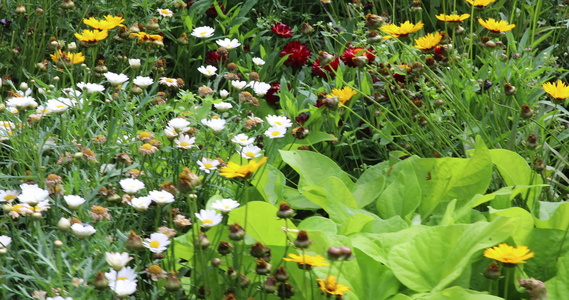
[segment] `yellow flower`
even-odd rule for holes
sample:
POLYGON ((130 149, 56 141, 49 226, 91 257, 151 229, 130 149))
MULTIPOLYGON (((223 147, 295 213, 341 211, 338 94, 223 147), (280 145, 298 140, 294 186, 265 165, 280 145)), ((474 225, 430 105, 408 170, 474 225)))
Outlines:
POLYGON ((81 41, 86 42, 95 42, 106 39, 108 36, 108 31, 106 30, 84 30, 81 34, 75 33, 75 37, 81 41))
POLYGON ((134 37, 138 37, 138 43, 143 43, 143 42, 147 43, 148 42, 152 42, 156 41, 157 42, 161 42, 163 38, 159 35, 151 35, 144 32, 139 32, 141 33, 132 33, 131 35, 134 37))
POLYGON ((300 267, 305 266, 305 265, 310 267, 329 266, 329 264, 325 262, 325 258, 320 255, 315 256, 305 255, 307 254, 298 255, 291 253, 287 255, 291 258, 283 258, 283 260, 297 263, 300 267))
POLYGON ((56 62, 60 60, 61 59, 64 61, 70 60, 69 61, 74 64, 78 64, 81 63, 85 61, 85 57, 83 56, 82 52, 76 53, 65 52, 60 50, 54 54, 50 55, 53 61, 56 62))
POLYGON ((519 246, 515 248, 504 243, 499 245, 491 248, 487 248, 484 252, 484 256, 488 258, 494 259, 501 262, 505 264, 514 265, 520 263, 525 263, 525 260, 534 257, 534 252, 530 252, 529 248, 526 246, 519 246))
POLYGON ((469 3, 474 6, 479 8, 483 8, 490 4, 491 3, 495 2, 497 0, 465 0, 469 3))
POLYGON ((565 83, 560 80, 558 80, 556 84, 549 82, 543 84, 542 86, 545 91, 554 98, 558 100, 565 100, 563 99, 569 98, 569 88, 565 83))
POLYGON ((448 15, 442 14, 434 16, 438 19, 438 20, 448 22, 460 22, 469 18, 470 16, 470 14, 463 14, 459 16, 460 15, 454 14, 448 15))
POLYGON ((494 33, 499 33, 509 31, 515 27, 515 24, 511 24, 509 25, 507 21, 501 20, 497 21, 492 18, 490 18, 486 21, 482 19, 478 19, 479 23, 484 27, 494 33))
POLYGON ((436 47, 438 43, 442 40, 442 35, 438 32, 437 31, 434 35, 430 33, 425 36, 415 39, 417 45, 413 46, 418 49, 426 50, 430 50, 436 47))
POLYGON ((245 178, 249 175, 256 171, 261 165, 265 163, 268 158, 264 156, 259 162, 253 161, 255 160, 250 160, 248 164, 244 165, 240 165, 230 161, 226 167, 222 167, 220 171, 219 175, 223 176, 227 178, 231 178, 240 177, 245 178))
POLYGON ((408 21, 407 21, 399 26, 398 26, 394 24, 389 24, 383 25, 380 29, 392 35, 393 36, 384 36, 384 39, 389 39, 393 37, 398 37, 402 36, 404 37, 409 34, 417 31, 423 28, 424 24, 420 21, 416 24, 414 24, 408 21))
POLYGON ((350 290, 350 287, 340 284, 338 284, 335 276, 329 275, 325 279, 327 280, 317 279, 319 286, 320 290, 324 293, 326 293, 330 295, 343 295, 345 291, 346 292, 350 290))
POLYGON ((350 100, 353 96, 357 94, 357 92, 350 87, 348 86, 347 86, 342 89, 334 89, 332 90, 332 94, 328 94, 327 97, 331 97, 334 96, 338 97, 340 105, 343 105, 350 100))
POLYGON ((114 28, 118 26, 125 26, 121 24, 121 23, 125 21, 122 17, 118 16, 106 15, 108 16, 104 16, 105 20, 98 20, 93 17, 92 17, 88 19, 84 19, 83 22, 87 25, 95 29, 102 30, 109 30, 114 28))

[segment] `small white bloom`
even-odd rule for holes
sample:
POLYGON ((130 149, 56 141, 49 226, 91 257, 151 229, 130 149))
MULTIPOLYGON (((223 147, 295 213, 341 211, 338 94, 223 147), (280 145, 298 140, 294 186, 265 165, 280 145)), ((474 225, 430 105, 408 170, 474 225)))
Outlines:
POLYGON ((65 112, 69 107, 70 106, 61 101, 55 99, 51 99, 47 101, 45 109, 50 112, 52 112, 58 114, 65 112))
POLYGON ((152 201, 152 198, 148 196, 144 197, 135 198, 131 199, 130 204, 135 210, 139 212, 143 212, 147 210, 150 205, 152 201))
POLYGON ((203 119, 201 120, 202 124, 203 124, 211 128, 214 132, 215 133, 220 133, 225 127, 226 121, 223 119, 214 119, 206 120, 208 119, 203 119))
POLYGON ((80 98, 82 94, 82 92, 81 91, 70 88, 65 88, 61 90, 63 91, 62 92, 68 97, 80 98))
POLYGON ((279 126, 277 127, 270 127, 264 134, 271 139, 284 137, 285 134, 287 129, 286 128, 286 127, 279 126))
POLYGON ((90 236, 96 232, 96 229, 92 226, 88 224, 84 224, 76 223, 71 226, 71 228, 72 232, 79 238, 84 238, 90 236))
POLYGON ((202 26, 204 27, 198 27, 193 30, 191 34, 196 37, 202 39, 208 38, 212 36, 213 36, 215 29, 207 26, 202 26))
POLYGON ((105 87, 102 85, 94 83, 89 83, 81 82, 77 84, 77 87, 83 90, 87 89, 87 94, 91 94, 97 92, 103 92, 105 91, 105 87))
POLYGON ((8 236, 4 235, 0 236, 0 249, 5 248, 7 248, 10 244, 12 242, 12 238, 8 236))
POLYGON ((69 230, 71 226, 71 223, 69 219, 61 217, 57 224, 57 226, 60 230, 65 231, 69 230))
POLYGON ((213 104, 216 109, 220 112, 224 112, 227 111, 233 107, 231 103, 225 102, 221 102, 219 103, 215 103, 213 104))
POLYGON ((185 135, 183 134, 179 136, 178 139, 174 140, 175 143, 178 148, 187 149, 189 149, 193 147, 195 142, 195 137, 190 138, 188 135, 185 135))
POLYGON ((163 85, 169 86, 177 88, 178 87, 178 83, 176 79, 167 77, 162 77, 159 79, 159 83, 163 85))
POLYGON ((246 134, 242 133, 239 134, 233 137, 231 141, 242 146, 246 146, 251 144, 253 143, 255 139, 253 138, 249 138, 246 134))
POLYGON ((17 191, 13 190, 0 190, 0 203, 5 202, 11 203, 12 201, 16 199, 19 193, 17 191))
POLYGON ((86 200, 82 197, 75 195, 67 195, 63 197, 70 209, 74 210, 78 209, 81 205, 85 203, 86 200))
POLYGON ((145 239, 147 240, 143 243, 144 246, 154 253, 160 253, 166 250, 168 245, 170 244, 170 242, 168 238, 165 234, 159 233, 152 233, 149 239, 145 239))
POLYGON ((266 62, 262 59, 258 57, 254 57, 252 60, 255 65, 258 66, 263 66, 265 63, 266 62))
POLYGON ((225 199, 219 200, 215 202, 211 205, 212 208, 217 210, 221 212, 222 214, 226 214, 230 212, 232 210, 240 206, 239 202, 236 201, 232 199, 226 198, 225 199))
POLYGON ((167 9, 157 9, 158 13, 162 16, 165 17, 169 17, 171 18, 173 16, 173 12, 171 10, 167 9))
POLYGON ((119 253, 111 252, 107 252, 106 251, 105 256, 107 262, 115 271, 119 271, 124 268, 129 261, 133 259, 133 258, 129 256, 128 252, 119 253))
POLYGON ((201 227, 208 228, 212 227, 218 224, 222 221, 222 215, 213 210, 206 210, 202 209, 201 208, 200 213, 195 213, 196 218, 198 218, 201 222, 201 227))
POLYGON ((222 40, 217 40, 216 43, 220 46, 225 48, 228 50, 230 50, 238 47, 241 45, 237 39, 233 39, 231 40, 227 38, 226 38, 222 40))
POLYGON ((229 96, 229 92, 227 90, 223 89, 219 92, 221 98, 225 99, 226 98, 229 96))
POLYGON ((200 160, 202 161, 197 161, 198 166, 199 164, 199 169, 209 174, 211 170, 216 170, 220 163, 218 160, 206 158, 207 157, 204 157, 200 160))
POLYGON ((287 128, 292 126, 292 122, 287 117, 283 116, 268 115, 266 118, 268 123, 272 126, 275 127, 285 127, 287 128))
POLYGON ((137 179, 130 178, 127 178, 123 179, 119 182, 124 192, 130 194, 135 194, 139 191, 145 188, 145 186, 143 182, 137 179))
POLYGON ((215 66, 207 65, 206 67, 202 66, 198 67, 198 71, 203 74, 207 77, 210 77, 216 74, 217 69, 215 66))
POLYGON ((137 286, 137 285, 136 281, 124 280, 119 280, 110 288, 117 294, 115 295, 119 298, 125 298, 136 292, 137 286))
POLYGON ((142 88, 145 88, 153 84, 154 82, 155 81, 151 78, 146 76, 137 76, 133 81, 133 83, 142 88))
POLYGON ((149 196, 156 204, 160 205, 164 205, 168 203, 171 203, 175 201, 174 195, 166 191, 160 190, 154 190, 149 192, 149 196))
POLYGON ((26 97, 14 97, 7 100, 6 101, 6 106, 8 106, 13 107, 17 109, 36 108, 38 105, 34 98, 25 96, 26 97))
POLYGON ((118 74, 111 72, 107 72, 103 74, 106 78, 109 83, 111 83, 111 85, 116 86, 121 84, 125 82, 129 79, 127 75, 120 73, 122 74, 118 74))
POLYGON ((249 83, 249 86, 252 87, 257 96, 259 96, 261 97, 265 95, 271 87, 271 85, 267 83, 263 82, 261 82, 253 81, 249 83))
POLYGON ((179 134, 176 129, 170 126, 169 126, 165 128, 164 133, 166 137, 170 139, 175 138, 179 134))
POLYGON ((129 64, 131 68, 136 69, 140 68, 141 66, 141 60, 139 59, 128 59, 129 64))
POLYGON ((56 296, 54 297, 47 297, 46 300, 73 300, 73 298, 71 297, 65 297, 65 298, 61 296, 56 296))
POLYGON ((19 201, 33 206, 37 205, 40 202, 45 200, 49 195, 48 191, 40 188, 35 184, 31 185, 29 184, 21 184, 20 186, 22 193, 18 197, 19 201))
POLYGON ((251 144, 244 147, 240 150, 241 156, 249 160, 261 156, 261 149, 258 147, 251 144))
POLYGON ((168 122, 168 126, 178 130, 181 130, 187 128, 190 124, 190 122, 183 118, 174 118, 168 122))
POLYGON ((248 82, 244 81, 233 80, 232 82, 231 80, 231 85, 235 88, 239 90, 243 89, 247 84, 247 83, 248 82))
POLYGON ((105 273, 105 277, 109 282, 109 287, 114 290, 114 286, 122 281, 128 281, 136 283, 137 281, 137 276, 135 270, 129 266, 127 266, 118 271, 118 272, 112 268, 109 272, 105 273))

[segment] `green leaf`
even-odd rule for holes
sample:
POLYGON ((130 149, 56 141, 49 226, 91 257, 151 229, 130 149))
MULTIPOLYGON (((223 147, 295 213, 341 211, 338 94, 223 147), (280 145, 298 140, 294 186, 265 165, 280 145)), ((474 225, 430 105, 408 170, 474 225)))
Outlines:
POLYGON ((496 210, 490 207, 490 220, 493 220, 501 216, 509 217, 517 221, 513 224, 512 233, 512 237, 514 241, 517 245, 528 245, 531 239, 531 235, 533 230, 534 225, 534 221, 532 216, 527 210, 517 207, 512 207, 512 208, 501 210, 496 210))
POLYGON ((399 280, 409 288, 418 292, 425 292, 442 290, 449 285, 461 275, 471 263, 473 256, 477 254, 476 259, 481 259, 482 255, 479 251, 488 247, 493 246, 503 241, 510 236, 511 227, 517 220, 505 218, 499 218, 490 223, 480 222, 467 225, 463 224, 432 227, 416 236, 409 241, 395 246, 389 252, 388 259, 389 265, 399 280))
POLYGON ((277 168, 270 164, 266 164, 266 172, 262 172, 261 176, 255 176, 252 182, 252 185, 257 187, 258 192, 262 195, 265 200, 272 204, 276 204, 283 199, 283 195, 286 182, 285 176, 277 168))
POLYGON ((528 260, 524 267, 524 270, 530 277, 537 278, 545 282, 555 276, 557 272, 557 258, 569 254, 569 241, 565 235, 565 231, 549 229, 534 228, 532 235, 530 244, 527 245, 532 252, 537 253, 534 257, 528 260))
POLYGON ((348 174, 341 169, 336 163, 329 158, 321 154, 309 151, 303 151, 299 150, 291 151, 285 151, 279 150, 280 153, 283 160, 299 173, 300 177, 299 184, 298 183, 299 189, 305 186, 317 186, 321 181, 330 176, 335 176, 340 179, 347 188, 351 190, 354 185, 354 183, 348 174))
POLYGON ((421 188, 417 174, 414 166, 419 159, 418 157, 411 157, 411 158, 401 161, 392 166, 386 177, 386 187, 379 197, 376 203, 376 207, 381 218, 386 219, 396 216, 400 216, 404 219, 409 219, 421 202, 422 195, 421 188))
POLYGON ((558 268, 557 275, 553 278, 545 282, 547 289, 548 296, 547 300, 565 300, 569 294, 569 253, 566 253, 566 255, 560 258, 558 264, 557 263, 558 268))
POLYGON ((303 230, 316 230, 321 231, 325 233, 332 234, 337 234, 337 224, 328 218, 318 216, 315 216, 304 219, 298 226, 298 229, 303 230))
POLYGON ((569 202, 564 202, 558 206, 554 213, 552 217, 545 221, 535 218, 535 224, 537 228, 549 228, 556 229, 564 231, 568 230, 569 226, 569 202))
POLYGON ((502 300, 503 298, 487 294, 482 292, 467 290, 459 286, 455 286, 441 291, 430 293, 428 295, 418 294, 412 299, 431 300, 458 300, 456 299, 465 300, 502 300))
POLYGON ((357 214, 352 216, 345 220, 340 228, 340 234, 345 236, 349 235, 353 233, 357 233, 361 232, 364 226, 368 223, 376 219, 376 217, 368 216, 360 214, 357 214))

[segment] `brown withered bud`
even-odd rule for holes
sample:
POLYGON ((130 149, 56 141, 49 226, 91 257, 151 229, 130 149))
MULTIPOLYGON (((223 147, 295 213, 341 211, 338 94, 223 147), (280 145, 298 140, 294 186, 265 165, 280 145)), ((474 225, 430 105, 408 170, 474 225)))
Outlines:
POLYGON ((488 265, 484 271, 483 275, 488 279, 492 280, 496 280, 500 278, 501 274, 500 268, 498 264, 494 261, 489 266, 488 265))
POLYGON ((337 260, 338 260, 343 257, 343 255, 342 250, 338 247, 329 247, 327 252, 328 256, 329 259, 334 261, 337 260))
POLYGON ((310 115, 306 113, 302 112, 295 118, 295 122, 300 126, 302 126, 307 122, 310 117, 310 115))
POLYGON ((332 97, 327 97, 322 101, 324 105, 327 108, 333 111, 334 111, 338 108, 339 104, 339 100, 337 96, 330 96, 332 97))
POLYGON ((274 276, 269 276, 266 280, 264 286, 263 285, 263 290, 267 293, 271 294, 275 292, 276 292, 277 289, 276 280, 274 276))
POLYGON ((410 67, 413 74, 419 74, 423 72, 424 68, 423 64, 419 62, 413 62, 410 67))
POLYGON ((281 202, 277 213, 277 217, 284 219, 292 218, 295 214, 294 210, 285 202, 281 202))
POLYGON ((492 41, 488 41, 484 43, 484 46, 487 48, 492 49, 496 48, 496 43, 492 41))
POLYGON ((101 59, 102 60, 98 60, 97 65, 94 69, 94 71, 100 73, 104 73, 108 72, 108 68, 105 65, 105 61, 101 59))
POLYGON ((323 67, 327 65, 335 59, 336 58, 332 55, 324 51, 319 51, 318 59, 321 67, 323 67))
POLYGON ((307 137, 309 133, 309 130, 303 127, 297 127, 293 129, 292 128, 291 134, 297 139, 303 139, 307 137))
POLYGON ((436 66, 437 64, 437 63, 433 56, 428 56, 427 58, 426 56, 425 62, 428 67, 432 68, 436 66))
POLYGON ((233 223, 235 224, 229 226, 229 235, 228 235, 230 239, 235 241, 239 241, 243 239, 245 235, 245 231, 243 227, 236 223, 233 223))
POLYGON ((435 107, 440 107, 444 105, 444 101, 440 99, 436 99, 434 103, 435 107))
POLYGON ((459 25, 460 26, 455 27, 454 30, 456 36, 458 36, 463 35, 466 31, 463 27, 459 25))
POLYGON ((194 245, 197 247, 201 247, 201 249, 206 249, 209 247, 210 243, 210 242, 206 235, 202 232, 201 232, 198 234, 200 235, 195 238, 194 245))
POLYGON ((215 267, 219 267, 221 265, 222 261, 220 258, 213 258, 211 262, 211 265, 215 267))
POLYGON ((55 174, 50 174, 46 177, 45 181, 45 185, 49 188, 52 188, 61 183, 62 182, 62 178, 59 176, 55 174))
POLYGON ((141 251, 145 249, 143 242, 140 236, 138 236, 135 232, 131 230, 128 238, 125 244, 126 249, 130 251, 141 251))
POLYGON ((205 286, 201 285, 198 289, 196 297, 199 299, 206 299, 207 294, 209 294, 209 289, 206 290, 205 286))
POLYGON ((185 83, 183 79, 181 78, 176 78, 176 81, 178 88, 183 88, 185 85, 185 83))
POLYGON ((240 277, 240 281, 239 281, 241 288, 244 288, 248 287, 251 281, 246 275, 241 273, 239 277, 240 277))
POLYGON ((224 47, 220 47, 217 49, 217 53, 221 56, 224 56, 228 54, 230 52, 224 47))
POLYGON ((108 288, 109 282, 104 275, 105 274, 101 271, 98 271, 95 279, 93 283, 93 285, 96 289, 101 290, 108 288))
POLYGON ((293 287, 288 283, 282 283, 278 286, 277 293, 279 297, 287 299, 291 298, 294 294, 295 293, 293 287))
POLYGON ((158 30, 160 27, 158 20, 159 19, 155 17, 151 19, 145 25, 147 30, 152 31, 158 30))
POLYGON ((221 241, 219 244, 217 251, 219 254, 224 255, 230 254, 233 249, 233 245, 230 243, 225 241, 221 241))
POLYGON ((226 295, 223 299, 224 300, 237 300, 237 299, 234 295, 233 293, 230 293, 226 295))
POLYGON ((351 258, 352 254, 353 253, 351 248, 347 246, 341 246, 340 249, 342 253, 343 257, 345 260, 349 260, 351 258))
POLYGON ((417 108, 421 108, 423 105, 422 100, 421 100, 417 98, 412 100, 411 101, 411 105, 417 108))
POLYGON ((377 30, 370 30, 367 35, 367 42, 371 44, 377 43, 378 42, 382 40, 382 38, 377 30))
POLYGON ((314 32, 314 28, 308 23, 307 22, 303 22, 301 25, 301 27, 300 32, 305 35, 309 35, 314 32))
POLYGON ((187 45, 189 44, 189 40, 186 33, 182 33, 180 37, 177 40, 178 43, 182 45, 187 45))
POLYGON ((118 154, 115 158, 116 162, 123 163, 127 165, 131 165, 133 162, 132 158, 126 153, 125 152, 118 154))
POLYGON ((166 181, 162 183, 160 187, 162 188, 160 189, 168 192, 173 195, 177 195, 178 193, 178 191, 176 187, 172 182, 166 181))
POLYGON ((537 157, 533 160, 532 164, 535 170, 540 173, 546 169, 546 165, 544 164, 543 159, 537 157))
POLYGON ((516 87, 509 83, 505 83, 504 88, 504 90, 505 94, 509 96, 515 94, 516 92, 516 87))
POLYGON ((251 81, 260 81, 260 78, 258 73, 256 72, 251 72, 249 75, 250 82, 251 81))
POLYGON ((270 273, 271 269, 271 265, 264 260, 263 258, 259 258, 256 263, 256 267, 255 270, 257 274, 261 275, 265 275, 270 273))
POLYGON ((168 292, 175 292, 181 289, 182 285, 181 281, 178 277, 174 271, 173 272, 172 270, 166 279, 166 281, 164 287, 168 292))
POLYGON ((205 97, 214 93, 213 89, 204 85, 203 85, 198 89, 198 93, 200 97, 205 97))
POLYGON ((228 73, 224 75, 224 78, 229 81, 236 80, 240 80, 240 79, 239 75, 238 75, 234 73, 228 73))
POLYGON ((365 66, 369 63, 369 60, 367 56, 363 55, 361 56, 357 56, 352 58, 352 62, 359 68, 363 68, 365 66))
POLYGON ((253 257, 258 258, 264 258, 268 260, 270 260, 270 248, 269 248, 265 246, 260 242, 256 242, 255 244, 251 246, 250 253, 253 257))
POLYGON ((536 149, 538 146, 537 142, 537 138, 534 134, 530 134, 527 139, 525 144, 527 148, 532 149, 536 149))
POLYGON ((232 72, 237 72, 239 70, 238 66, 234 63, 230 63, 227 65, 227 69, 228 71, 234 73, 232 72))
POLYGON ((366 26, 370 29, 378 29, 384 23, 384 19, 381 17, 377 15, 373 14, 367 14, 365 18, 365 22, 366 26))
POLYGON ((308 237, 307 232, 303 230, 302 230, 298 232, 298 235, 294 242, 294 245, 298 248, 305 249, 309 247, 311 243, 311 241, 308 237))
POLYGON ((196 188, 201 185, 201 180, 196 174, 191 171, 186 167, 184 167, 183 172, 181 172, 179 177, 178 184, 178 190, 183 193, 187 193, 191 192, 194 188, 196 188))

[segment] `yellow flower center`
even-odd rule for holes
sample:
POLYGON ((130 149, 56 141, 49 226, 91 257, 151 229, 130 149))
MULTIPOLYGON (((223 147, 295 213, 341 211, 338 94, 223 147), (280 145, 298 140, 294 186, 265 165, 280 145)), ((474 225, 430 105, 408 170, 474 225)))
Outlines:
POLYGON ((149 246, 152 248, 158 248, 160 246, 160 242, 158 241, 153 241, 149 243, 149 246))
POLYGON ((246 152, 245 155, 250 158, 251 158, 255 157, 255 153, 254 153, 250 151, 248 152, 246 152))
POLYGON ((202 224, 213 224, 213 221, 212 221, 208 219, 204 220, 203 219, 202 224))
POLYGON ((10 194, 11 195, 6 195, 3 199, 7 201, 10 201, 15 199, 16 198, 15 196, 10 194))
POLYGON ((190 144, 186 142, 182 142, 181 141, 180 146, 185 147, 189 146, 190 144))
POLYGON ((282 123, 278 121, 276 122, 275 123, 275 124, 280 125, 282 125, 282 123))
POLYGON ((118 277, 117 280, 127 280, 127 278, 125 277, 118 277))
POLYGON ((202 36, 207 34, 207 32, 201 32, 200 35, 202 35, 202 36))
POLYGON ((273 136, 277 136, 280 135, 280 132, 278 131, 274 131, 270 134, 273 136))
POLYGON ((93 213, 98 214, 105 214, 106 211, 104 207, 100 206, 93 206, 91 210, 93 213))
POLYGON ((145 144, 140 147, 145 150, 150 150, 152 149, 152 145, 148 144, 148 143, 145 144))
POLYGON ((227 205, 223 208, 228 209, 229 209, 231 208, 227 205))
POLYGON ((166 10, 165 9, 161 10, 162 13, 167 15, 170 13, 166 10))
POLYGON ((151 136, 150 133, 146 132, 141 132, 139 136, 142 138, 147 138, 151 136))
POLYGON ((159 274, 163 272, 161 271, 163 271, 161 267, 155 264, 152 265, 148 267, 148 272, 152 274, 159 274))
POLYGON ((22 207, 23 206, 18 204, 16 206, 15 204, 12 208, 12 211, 19 212, 22 207))
POLYGON ((166 80, 168 83, 172 83, 175 81, 171 78, 167 78, 166 80))
POLYGON ((205 163, 204 166, 208 169, 212 168, 214 166, 210 163, 205 163))

